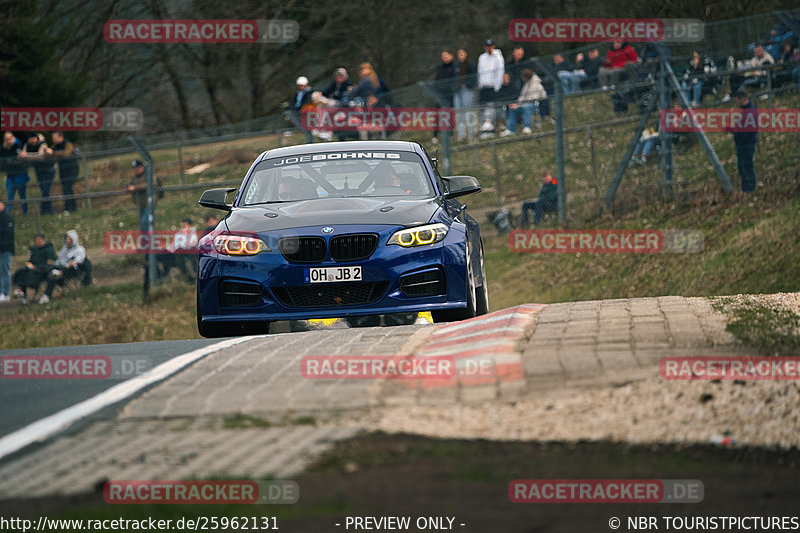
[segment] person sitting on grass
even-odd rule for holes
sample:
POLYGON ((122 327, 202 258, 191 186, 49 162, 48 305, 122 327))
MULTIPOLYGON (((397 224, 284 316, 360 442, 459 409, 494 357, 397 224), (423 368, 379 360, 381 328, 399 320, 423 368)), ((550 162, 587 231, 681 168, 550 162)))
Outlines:
POLYGON ((544 170, 542 174, 542 185, 537 199, 533 201, 527 201, 522 204, 521 226, 525 228, 528 224, 528 211, 534 211, 534 218, 533 222, 534 226, 538 225, 544 213, 557 211, 558 197, 557 181, 549 170, 544 170))
POLYGON ((63 286, 65 281, 75 278, 80 278, 84 286, 91 284, 91 263, 87 257, 85 249, 79 242, 79 238, 76 230, 70 230, 64 236, 64 246, 60 249, 56 261, 48 271, 45 293, 39 300, 40 305, 49 303, 56 285, 63 286))
POLYGON ((51 242, 47 241, 44 234, 38 232, 34 239, 34 245, 30 247, 30 256, 24 267, 17 270, 14 274, 13 281, 17 288, 13 296, 23 298, 23 304, 28 304, 27 293, 27 289, 32 288, 35 292, 45 279, 49 270, 56 259, 54 248, 51 242))
POLYGON ((644 130, 634 150, 631 160, 632 162, 644 165, 647 161, 647 158, 656 146, 659 139, 659 133, 652 127, 651 127, 644 130))

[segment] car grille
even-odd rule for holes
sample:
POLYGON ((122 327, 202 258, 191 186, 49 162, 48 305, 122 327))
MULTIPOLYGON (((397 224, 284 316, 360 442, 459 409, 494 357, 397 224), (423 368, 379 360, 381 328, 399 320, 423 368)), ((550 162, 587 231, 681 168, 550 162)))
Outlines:
POLYGON ((403 293, 409 297, 419 297, 439 295, 444 293, 445 289, 442 272, 438 269, 410 275, 402 278, 400 286, 403 293))
POLYGON ((376 248, 378 243, 378 235, 374 234, 350 234, 333 237, 330 241, 330 250, 331 258, 336 261, 354 261, 367 258, 372 255, 376 248))
POLYGON ((279 248, 284 257, 290 262, 301 263, 312 263, 324 261, 326 250, 325 240, 321 237, 286 237, 279 240, 279 248))
POLYGON ((278 301, 286 307, 335 307, 353 305, 360 305, 373 303, 380 299, 388 287, 388 282, 354 282, 318 284, 314 286, 272 287, 272 289, 278 301))
POLYGON ((262 303, 262 295, 260 287, 256 285, 231 281, 223 281, 220 285, 220 293, 219 298, 221 307, 230 307, 253 306, 262 303))

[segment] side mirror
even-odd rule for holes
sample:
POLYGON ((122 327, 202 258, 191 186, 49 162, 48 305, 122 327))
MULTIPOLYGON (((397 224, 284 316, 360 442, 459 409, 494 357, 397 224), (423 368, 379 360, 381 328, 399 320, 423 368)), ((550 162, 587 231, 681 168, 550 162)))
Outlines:
POLYGON ((236 190, 236 188, 218 188, 207 190, 200 196, 199 204, 204 207, 229 211, 231 210, 231 205, 226 203, 227 194, 236 190))
POLYGON ((446 200, 447 199, 453 198, 481 191, 481 187, 476 177, 468 176, 451 176, 442 178, 447 187, 448 191, 445 195, 446 200))

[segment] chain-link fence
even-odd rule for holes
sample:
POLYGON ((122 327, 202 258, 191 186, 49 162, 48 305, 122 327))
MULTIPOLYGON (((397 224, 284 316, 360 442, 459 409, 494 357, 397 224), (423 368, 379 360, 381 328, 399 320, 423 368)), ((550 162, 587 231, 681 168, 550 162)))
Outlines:
MULTIPOLYGON (((661 157, 665 135, 659 131, 658 142, 651 143, 652 152, 630 151, 638 145, 637 127, 658 129, 658 105, 643 122, 643 113, 654 99, 667 106, 678 100, 675 86, 661 71, 657 60, 645 61, 614 89, 603 90, 597 79, 584 79, 573 93, 565 94, 551 55, 527 59, 522 66, 531 68, 541 79, 550 97, 537 103, 531 133, 503 136, 508 102, 496 103, 493 132, 481 131, 483 107, 479 103, 474 74, 447 80, 425 81, 390 91, 393 107, 439 107, 452 105, 452 94, 462 86, 472 87, 472 104, 455 109, 469 127, 462 131, 442 132, 438 146, 433 145, 431 132, 394 131, 388 137, 420 141, 440 159, 440 169, 451 174, 478 175, 486 193, 467 199, 472 207, 496 208, 501 205, 518 213, 521 201, 537 196, 543 169, 550 169, 554 176, 562 176, 566 192, 566 209, 563 220, 570 224, 590 219, 603 212, 628 210, 662 197, 667 188, 679 199, 703 190, 721 190, 726 187, 707 150, 695 134, 673 135, 669 165, 661 157), (563 162, 559 164, 557 137, 562 136, 563 162), (556 119, 561 110, 564 126, 557 132, 556 119), (563 106, 557 106, 557 88, 563 98, 563 106), (626 155, 634 155, 625 167, 621 166, 626 155)), ((199 190, 215 185, 237 186, 254 157, 267 148, 305 142, 302 133, 289 125, 282 114, 221 127, 139 137, 151 154, 166 197, 160 204, 171 205, 169 198, 181 198, 186 211, 197 216, 202 212, 195 202, 199 190)), ((757 67, 737 69, 737 62, 752 56, 751 45, 765 40, 777 28, 791 39, 800 36, 800 9, 705 25, 701 42, 666 44, 663 51, 671 55, 669 62, 680 84, 694 49, 713 61, 717 70, 695 76, 704 82, 702 107, 731 107, 728 97, 744 80, 759 107, 798 108, 798 83, 783 63, 772 66, 762 82, 752 84, 757 67)), ((127 139, 80 146, 81 176, 74 189, 80 210, 120 205, 120 214, 133 211, 124 187, 132 174, 131 161, 137 156, 127 139)), ((760 177, 772 186, 796 181, 800 150, 800 135, 782 132, 761 133, 760 151, 756 159, 760 177)), ((707 133, 709 145, 733 183, 738 183, 734 146, 727 133, 707 133)), ((31 221, 38 230, 45 218, 38 217, 40 201, 34 178, 28 187, 31 221)), ((569 60, 598 47, 602 57, 609 45, 589 45, 560 54, 569 60)), ((174 225, 182 213, 157 211, 158 225, 174 225)), ((56 181, 51 194, 57 209, 65 199, 56 181)), ((766 46, 781 45, 776 36, 766 46)), ((643 45, 644 56, 656 50, 643 45)))

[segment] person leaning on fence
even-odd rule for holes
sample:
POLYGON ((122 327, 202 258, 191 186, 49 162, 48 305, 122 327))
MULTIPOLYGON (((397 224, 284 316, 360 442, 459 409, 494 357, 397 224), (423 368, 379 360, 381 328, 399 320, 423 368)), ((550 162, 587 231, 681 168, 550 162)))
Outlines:
POLYGON ((487 134, 493 134, 495 127, 495 109, 496 95, 503 83, 504 63, 502 52, 496 48, 493 39, 487 39, 484 44, 484 53, 479 56, 477 68, 477 82, 479 93, 479 103, 483 108, 483 123, 480 130, 487 134))
MULTIPOLYGON (((750 193, 755 190, 757 181, 753 161, 755 150, 758 140, 758 135, 757 131, 737 131, 730 128, 727 130, 733 134, 737 157, 737 167, 741 180, 741 189, 743 193, 750 193)), ((750 100, 746 90, 740 89, 736 94, 736 102, 742 113, 742 123, 750 122, 757 125, 757 120, 747 121, 745 116, 749 114, 754 114, 758 111, 750 100)))
MULTIPOLYGON (((18 157, 23 148, 23 143, 10 132, 5 132, 2 145, 0 148, 0 170, 4 171, 7 175, 5 184, 7 192, 7 200, 9 204, 14 201, 15 196, 18 195, 21 202, 23 214, 27 214, 28 210, 27 195, 27 184, 30 179, 27 170, 26 164, 18 157)), ((10 204, 7 209, 11 210, 10 204)))
POLYGON ((23 304, 28 304, 27 293, 29 287, 37 291, 44 280, 56 259, 54 248, 51 242, 47 241, 44 234, 38 232, 34 239, 34 245, 30 247, 30 256, 24 267, 20 268, 14 273, 13 282, 16 287, 14 296, 23 298, 23 304))
POLYGON ((55 177, 55 168, 52 156, 53 151, 48 146, 43 135, 33 132, 26 133, 27 141, 19 155, 19 157, 27 160, 35 172, 41 193, 40 210, 42 215, 49 214, 53 214, 52 203, 49 199, 51 195, 51 187, 55 177))
POLYGON ((472 108, 474 104, 474 89, 476 86, 476 68, 474 62, 469 59, 469 55, 467 50, 463 48, 459 48, 456 53, 457 64, 456 66, 457 76, 456 87, 454 97, 454 106, 456 114, 457 132, 457 141, 463 141, 468 133, 470 139, 474 138, 474 131, 477 124, 477 119, 472 108))
POLYGON ((523 126, 522 134, 531 134, 532 117, 537 108, 538 102, 547 99, 547 94, 543 86, 540 78, 531 69, 524 69, 522 73, 522 78, 524 82, 521 93, 516 101, 508 105, 507 128, 501 134, 501 136, 507 136, 515 133, 520 114, 522 116, 523 126))
POLYGON ((11 261, 15 251, 15 227, 14 220, 6 206, 1 200, 0 203, 0 303, 9 302, 9 297, 11 286, 11 261))
POLYGON ((45 292, 39 300, 39 304, 46 304, 50 302, 54 288, 58 285, 63 286, 67 280, 79 278, 84 286, 90 285, 92 281, 92 265, 86 254, 85 248, 80 244, 77 230, 68 230, 64 236, 64 245, 59 251, 55 262, 47 273, 47 282, 45 292))
MULTIPOLYGON (((453 106, 453 100, 457 78, 457 67, 454 61, 455 57, 450 49, 443 49, 440 56, 441 61, 436 70, 435 76, 434 89, 438 95, 439 100, 436 105, 448 108, 453 106)), ((435 145, 438 141, 438 137, 439 129, 434 129, 432 141, 435 145)))
MULTIPOLYGON (((53 143, 52 150, 53 155, 58 163, 59 171, 59 178, 61 185, 63 195, 74 195, 73 187, 78 178, 79 172, 79 165, 74 144, 65 138, 62 132, 57 131, 52 134, 53 143)), ((66 199, 64 202, 64 213, 68 214, 77 210, 77 205, 75 199, 66 199)))
MULTIPOLYGON (((134 175, 128 184, 126 190, 131 193, 134 202, 139 210, 140 231, 147 233, 148 229, 147 196, 146 170, 145 165, 141 160, 135 160, 131 163, 134 170, 134 175)), ((155 196, 153 199, 155 210, 155 196)))
POLYGON ((528 212, 533 210, 534 214, 533 225, 538 225, 544 213, 557 211, 558 197, 557 181, 552 175, 551 171, 545 170, 542 175, 542 185, 537 199, 533 201, 527 201, 522 204, 521 227, 527 227, 529 219, 528 212))

